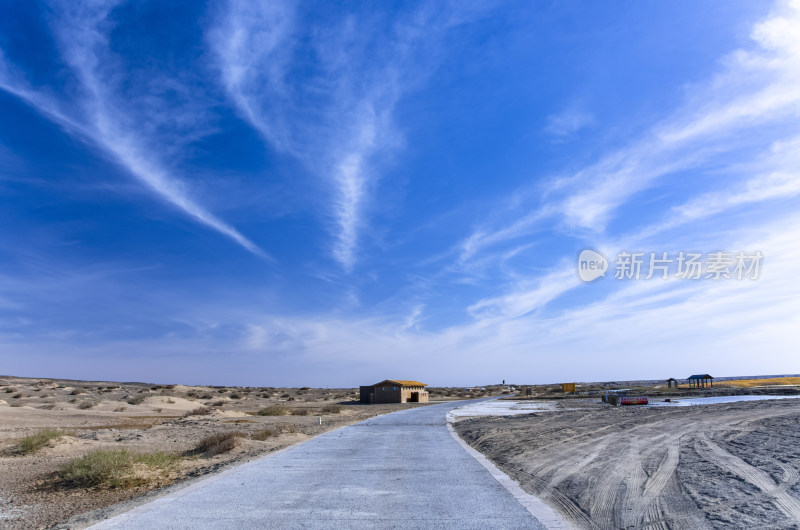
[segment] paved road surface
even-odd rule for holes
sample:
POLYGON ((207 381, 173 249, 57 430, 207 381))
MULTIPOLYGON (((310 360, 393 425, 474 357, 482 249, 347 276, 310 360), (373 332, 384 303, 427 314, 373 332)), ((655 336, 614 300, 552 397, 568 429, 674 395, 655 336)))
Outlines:
POLYGON ((465 403, 426 406, 385 415, 327 433, 277 454, 261 458, 195 484, 98 524, 91 528, 154 529, 179 528, 459 528, 545 528, 449 434, 445 421, 446 411, 465 403))

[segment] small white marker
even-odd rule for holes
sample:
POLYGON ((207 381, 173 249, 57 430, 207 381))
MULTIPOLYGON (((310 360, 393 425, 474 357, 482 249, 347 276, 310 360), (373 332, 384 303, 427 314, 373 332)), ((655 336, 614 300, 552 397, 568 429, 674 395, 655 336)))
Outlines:
POLYGON ((322 421, 322 419, 320 416, 318 419, 318 425, 321 425, 322 421))

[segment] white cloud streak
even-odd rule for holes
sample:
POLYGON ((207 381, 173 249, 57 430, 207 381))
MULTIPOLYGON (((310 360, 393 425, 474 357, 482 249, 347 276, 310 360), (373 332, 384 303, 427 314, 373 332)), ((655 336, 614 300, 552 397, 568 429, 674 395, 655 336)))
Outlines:
POLYGON ((223 86, 242 118, 251 124, 272 148, 297 158, 326 184, 330 198, 329 215, 332 235, 331 254, 344 270, 351 271, 358 260, 359 246, 369 225, 369 208, 382 164, 403 142, 394 124, 393 113, 399 99, 426 77, 441 32, 448 24, 434 14, 420 11, 407 18, 396 17, 389 32, 377 38, 369 16, 344 15, 341 20, 327 20, 327 26, 311 27, 300 26, 295 6, 286 2, 256 3, 239 0, 230 0, 220 14, 220 23, 208 31, 208 40, 217 57, 223 86), (302 81, 298 80, 294 71, 298 58, 302 58, 302 81))
POLYGON ((546 200, 533 211, 502 226, 480 226, 460 244, 460 253, 462 261, 503 242, 530 234, 545 221, 552 225, 553 218, 568 228, 601 235, 617 210, 642 192, 662 181, 664 177, 688 170, 695 170, 724 153, 734 160, 736 150, 778 142, 797 133, 800 114, 800 44, 796 36, 800 31, 800 1, 780 2, 766 20, 755 25, 751 34, 752 48, 736 50, 724 59, 722 71, 708 83, 694 87, 683 107, 642 135, 642 139, 568 176, 555 180, 546 188, 536 190, 546 200))
POLYGON ((53 31, 63 56, 72 73, 79 82, 79 89, 82 93, 77 109, 67 112, 69 106, 29 86, 20 73, 14 73, 0 53, 0 88, 16 96, 70 133, 100 148, 155 194, 198 222, 226 236, 250 252, 264 259, 271 259, 266 253, 232 226, 214 215, 190 196, 187 185, 168 170, 159 160, 152 143, 144 140, 145 126, 137 121, 134 115, 121 110, 131 102, 119 100, 112 91, 114 84, 114 73, 108 64, 113 64, 108 38, 101 30, 101 26, 108 25, 107 17, 118 2, 109 2, 87 5, 68 2, 55 2, 53 8, 59 14, 52 19, 53 31))

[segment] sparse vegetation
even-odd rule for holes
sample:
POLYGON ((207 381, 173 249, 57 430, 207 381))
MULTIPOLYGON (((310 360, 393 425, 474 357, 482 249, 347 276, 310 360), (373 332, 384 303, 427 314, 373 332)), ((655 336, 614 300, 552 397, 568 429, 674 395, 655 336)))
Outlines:
POLYGON ((145 398, 145 396, 141 395, 135 395, 137 396, 132 396, 127 399, 126 402, 130 405, 138 405, 144 402, 145 398))
POLYGON ((98 403, 95 401, 82 401, 78 406, 79 409, 88 409, 93 407, 98 403))
POLYGON ((185 417, 197 415, 207 415, 211 414, 212 410, 206 407, 198 407, 185 413, 185 417))
POLYGON ((244 396, 238 393, 232 393, 229 397, 232 399, 242 399, 244 396))
POLYGON ((321 410, 326 413, 330 413, 337 414, 341 412, 343 407, 339 404, 329 404, 324 406, 321 410))
POLYGON ((123 412, 128 408, 124 406, 120 406, 116 408, 115 407, 114 412, 123 412))
POLYGON ((52 440, 56 440, 69 433, 60 430, 47 428, 33 435, 23 438, 17 445, 17 452, 21 454, 32 454, 38 451, 48 444, 52 440))
POLYGON ((99 449, 71 461, 61 468, 59 475, 63 482, 69 485, 86 487, 103 485, 117 487, 134 486, 142 483, 145 479, 137 477, 135 473, 135 464, 141 464, 151 469, 166 471, 174 466, 180 457, 167 452, 137 453, 124 449, 99 449))
POLYGON ((22 394, 19 393, 12 396, 11 395, 12 399, 18 399, 22 398, 22 394))
POLYGON ((269 429, 264 429, 252 433, 250 437, 254 440, 264 441, 274 435, 273 431, 269 429))
POLYGON ((209 436, 201 440, 197 446, 192 452, 194 454, 204 454, 207 456, 212 456, 232 450, 236 445, 238 439, 246 436, 245 432, 239 431, 230 431, 232 432, 220 433, 209 436))
POLYGON ((257 413, 257 415, 262 416, 276 416, 285 415, 289 412, 287 407, 279 405, 273 405, 260 409, 257 413))
POLYGON ((86 390, 76 388, 69 393, 72 395, 76 395, 85 394, 86 392, 86 390))
POLYGON ((296 408, 291 410, 291 414, 293 415, 300 416, 305 416, 309 415, 310 411, 306 408, 296 408))

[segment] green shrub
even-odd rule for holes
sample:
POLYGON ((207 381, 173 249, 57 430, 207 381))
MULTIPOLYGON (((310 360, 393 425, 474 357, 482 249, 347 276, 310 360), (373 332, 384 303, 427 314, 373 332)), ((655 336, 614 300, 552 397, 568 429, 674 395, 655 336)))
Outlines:
POLYGON ((56 440, 69 433, 55 429, 47 428, 33 435, 24 438, 17 444, 17 452, 21 454, 32 454, 40 450, 52 440, 56 440))

